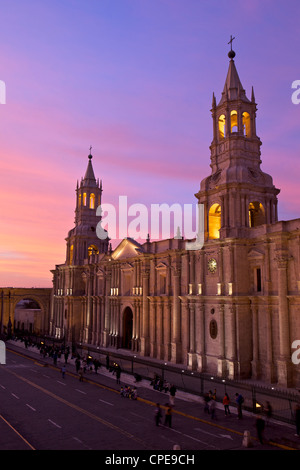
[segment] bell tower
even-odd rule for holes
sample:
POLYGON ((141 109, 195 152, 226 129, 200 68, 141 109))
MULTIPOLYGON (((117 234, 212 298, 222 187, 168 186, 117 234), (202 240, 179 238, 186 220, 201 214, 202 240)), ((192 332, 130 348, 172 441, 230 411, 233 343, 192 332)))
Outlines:
POLYGON ((270 224, 278 221, 277 206, 277 197, 279 190, 274 187, 272 177, 261 170, 261 155, 260 148, 262 144, 256 132, 256 106, 253 86, 250 100, 248 98, 240 80, 234 61, 235 53, 232 49, 232 37, 231 39, 231 49, 228 54, 229 59, 229 66, 221 98, 218 104, 214 94, 212 101, 213 139, 210 147, 211 155, 211 174, 200 183, 200 191, 195 195, 199 202, 204 204, 205 222, 205 240, 232 237, 250 237, 249 229, 262 224, 270 224))
POLYGON ((73 265, 80 265, 92 254, 106 253, 108 250, 109 238, 99 240, 97 236, 96 231, 96 227, 102 218, 96 215, 96 208, 101 205, 102 191, 102 181, 96 180, 92 164, 92 156, 90 147, 90 153, 88 157, 88 164, 84 178, 82 178, 80 184, 77 181, 76 193, 75 226, 72 230, 70 230, 66 239, 67 245, 66 264, 73 265))

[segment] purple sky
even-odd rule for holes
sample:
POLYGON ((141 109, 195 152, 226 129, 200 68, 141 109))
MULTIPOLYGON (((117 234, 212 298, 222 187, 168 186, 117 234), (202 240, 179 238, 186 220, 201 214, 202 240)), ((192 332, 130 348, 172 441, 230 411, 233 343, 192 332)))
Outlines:
POLYGON ((65 261, 65 236, 73 226, 76 182, 85 174, 90 144, 92 148, 95 175, 103 180, 103 202, 117 204, 119 195, 127 195, 129 204, 173 203, 196 204, 194 195, 199 189, 200 181, 210 173, 210 145, 212 138, 212 121, 210 112, 213 92, 220 99, 227 72, 230 34, 234 36, 235 63, 242 83, 249 98, 253 84, 258 107, 257 132, 262 141, 262 170, 272 175, 275 186, 281 189, 279 197, 279 218, 286 220, 300 217, 300 184, 300 105, 292 104, 292 81, 300 79, 299 55, 300 45, 300 1, 264 0, 247 2, 236 0, 85 0, 0 0, 0 79, 6 83, 6 105, 0 105, 0 190, 1 194, 0 257, 0 286, 51 287, 51 268, 65 261))

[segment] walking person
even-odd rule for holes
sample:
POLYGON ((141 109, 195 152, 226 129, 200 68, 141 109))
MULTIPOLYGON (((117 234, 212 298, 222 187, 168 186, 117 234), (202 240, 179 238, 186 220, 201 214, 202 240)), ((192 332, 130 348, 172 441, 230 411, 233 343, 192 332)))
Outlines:
POLYGON ((161 422, 162 414, 161 409, 159 403, 157 403, 155 413, 155 422, 156 426, 159 426, 161 422))
POLYGON ((173 407, 169 406, 168 407, 165 414, 165 419, 164 424, 165 426, 169 426, 171 429, 172 425, 172 408, 173 407))
POLYGON ((213 397, 210 402, 210 414, 212 419, 216 418, 216 401, 213 397))
POLYGON ((116 376, 117 384, 121 384, 120 383, 121 369, 119 365, 117 365, 116 368, 116 376))
POLYGON ((75 361, 76 371, 76 373, 79 373, 79 371, 81 364, 79 357, 77 357, 75 361))
POLYGON ((177 391, 175 386, 173 383, 170 388, 170 405, 173 406, 174 406, 175 398, 176 391, 177 391))
POLYGON ((256 419, 256 424, 257 436, 261 444, 265 443, 264 442, 264 440, 263 435, 265 426, 265 422, 261 416, 258 416, 256 419))
POLYGON ((65 377, 66 367, 67 366, 63 365, 61 371, 63 380, 65 377))
POLYGON ((295 416, 296 430, 296 436, 300 437, 300 404, 297 404, 295 412, 295 416))
POLYGON ((266 424, 269 424, 270 421, 272 416, 272 407, 269 401, 268 402, 267 400, 265 409, 266 419, 266 424))
POLYGON ((242 419, 242 405, 244 401, 244 399, 242 395, 238 393, 236 393, 236 399, 238 414, 238 419, 242 419))
POLYGON ((84 371, 83 367, 80 367, 79 372, 79 381, 82 382, 83 382, 83 375, 84 371))
POLYGON ((223 402, 225 414, 226 416, 229 415, 230 415, 230 408, 229 410, 230 399, 227 393, 226 392, 223 398, 223 402))
POLYGON ((209 404, 211 398, 210 397, 209 393, 206 393, 204 396, 204 412, 209 414, 210 413, 209 404))

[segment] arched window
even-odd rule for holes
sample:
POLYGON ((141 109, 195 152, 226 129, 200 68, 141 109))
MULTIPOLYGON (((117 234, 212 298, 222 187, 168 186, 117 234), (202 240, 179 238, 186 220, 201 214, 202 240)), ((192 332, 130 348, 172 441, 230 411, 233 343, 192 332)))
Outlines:
POLYGON ((93 193, 91 194, 90 195, 90 203, 89 205, 90 209, 95 209, 95 194, 93 193))
POLYGON ((83 193, 83 205, 86 206, 87 202, 87 194, 85 193, 83 193))
POLYGON ((242 116, 243 124, 243 132, 246 137, 250 137, 251 133, 250 121, 250 117, 249 113, 245 112, 244 112, 242 116))
POLYGON ((238 132, 238 118, 237 111, 233 110, 232 112, 231 110, 231 133, 236 132, 238 132))
POLYGON ((81 192, 78 196, 78 207, 81 207, 81 192))
POLYGON ((69 259, 69 264, 72 265, 73 261, 74 246, 72 245, 70 246, 69 259))
POLYGON ((98 248, 94 245, 90 245, 88 248, 88 256, 90 256, 94 254, 99 254, 99 252, 98 248))
POLYGON ((221 139, 225 138, 225 127, 226 119, 224 114, 221 114, 218 121, 219 129, 219 138, 221 139))
POLYGON ((219 204, 215 203, 210 207, 209 214, 209 239, 216 239, 220 238, 220 234, 219 231, 221 227, 221 207, 219 204))
POLYGON ((255 202, 251 202, 249 205, 249 225, 251 228, 256 227, 265 223, 265 211, 263 206, 260 202, 256 201, 255 202))

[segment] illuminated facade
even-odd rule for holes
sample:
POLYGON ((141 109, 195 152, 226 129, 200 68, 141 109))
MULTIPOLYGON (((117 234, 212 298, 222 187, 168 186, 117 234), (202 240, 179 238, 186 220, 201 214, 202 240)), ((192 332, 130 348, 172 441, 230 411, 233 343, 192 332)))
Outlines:
POLYGON ((109 240, 101 241, 94 230, 99 221, 95 208, 101 201, 102 187, 96 182, 90 156, 85 177, 77 187, 77 199, 75 215, 75 228, 68 233, 66 262, 53 270, 53 291, 50 324, 50 333, 55 336, 96 346, 129 349, 142 356, 147 356, 168 362, 179 363, 191 369, 231 378, 251 378, 287 386, 295 385, 299 379, 298 368, 291 361, 293 340, 300 340, 300 219, 278 222, 277 201, 279 190, 275 188, 271 176, 261 171, 260 140, 256 133, 256 105, 253 89, 249 100, 239 78, 231 50, 228 72, 220 101, 213 96, 212 106, 213 138, 211 145, 211 174, 201 182, 200 189, 195 196, 204 207, 205 219, 205 243, 201 250, 187 250, 185 240, 176 238, 140 244, 130 239, 124 239, 115 250, 109 250, 109 240))

